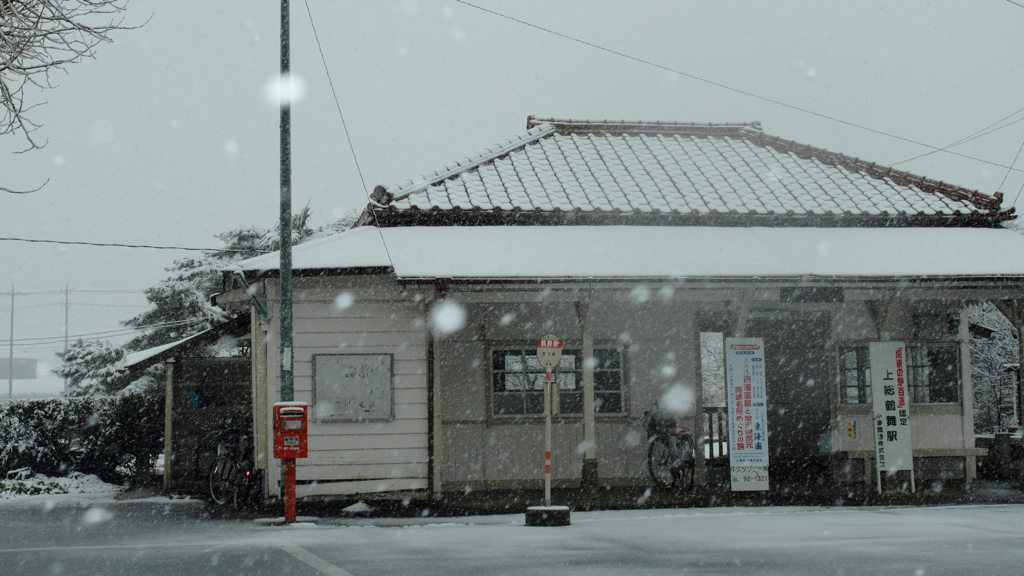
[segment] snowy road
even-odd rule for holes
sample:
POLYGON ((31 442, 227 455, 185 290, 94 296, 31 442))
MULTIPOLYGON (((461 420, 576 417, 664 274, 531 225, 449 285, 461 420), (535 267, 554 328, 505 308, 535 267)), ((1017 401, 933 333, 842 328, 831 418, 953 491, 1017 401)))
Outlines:
POLYGON ((989 575, 1024 574, 1024 505, 911 508, 746 508, 616 511, 573 513, 573 526, 560 528, 524 527, 522 515, 423 520, 358 520, 342 526, 325 521, 317 526, 265 527, 246 521, 204 520, 202 504, 147 501, 63 500, 54 506, 41 499, 0 503, 0 573, 5 575, 78 574, 129 575, 154 574, 285 574, 304 575, 465 574, 698 574, 989 575))

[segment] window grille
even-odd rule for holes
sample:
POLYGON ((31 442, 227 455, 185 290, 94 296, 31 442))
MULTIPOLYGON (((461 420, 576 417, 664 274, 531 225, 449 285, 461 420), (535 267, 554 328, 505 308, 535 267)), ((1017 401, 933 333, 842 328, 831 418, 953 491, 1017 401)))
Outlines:
MULTIPOLYGON (((535 348, 504 348, 492 350, 493 413, 498 416, 543 414, 543 395, 545 372, 537 361, 535 348)), ((605 414, 618 414, 623 412, 621 352, 616 349, 602 348, 594 350, 595 364, 594 370, 595 412, 605 414)), ((580 349, 565 349, 561 360, 552 377, 558 388, 559 413, 565 415, 581 415, 583 411, 582 390, 583 357, 580 349)))
MULTIPOLYGON (((956 404, 961 401, 960 394, 961 385, 960 350, 958 343, 907 343, 907 381, 912 404, 956 404)), ((843 404, 855 405, 870 404, 872 400, 868 370, 870 366, 867 344, 847 344, 839 346, 838 353, 840 400, 843 404)))

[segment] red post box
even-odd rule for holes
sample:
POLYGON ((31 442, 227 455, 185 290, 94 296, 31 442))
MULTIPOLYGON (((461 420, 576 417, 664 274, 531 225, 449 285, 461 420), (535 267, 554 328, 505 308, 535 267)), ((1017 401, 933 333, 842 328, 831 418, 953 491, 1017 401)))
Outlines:
POLYGON ((308 458, 308 405, 303 402, 281 402, 273 404, 274 444, 274 458, 285 459, 308 458))

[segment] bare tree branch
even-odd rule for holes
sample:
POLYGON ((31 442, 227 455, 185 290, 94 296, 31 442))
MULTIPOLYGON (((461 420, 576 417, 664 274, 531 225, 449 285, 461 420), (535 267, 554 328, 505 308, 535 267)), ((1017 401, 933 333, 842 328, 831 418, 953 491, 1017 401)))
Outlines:
POLYGON ((13 194, 26 194, 36 192, 43 188, 49 181, 48 178, 43 184, 38 187, 34 189, 26 190, 18 190, 7 188, 3 186, 0 186, 0 192, 5 192, 13 194))
MULTIPOLYGON (((109 36, 112 31, 136 28, 125 25, 120 15, 126 7, 128 0, 0 0, 0 136, 16 135, 24 140, 27 146, 22 152, 42 148, 47 143, 38 141, 33 134, 41 125, 31 118, 30 113, 41 104, 26 103, 26 88, 31 96, 38 91, 56 88, 51 75, 56 71, 65 71, 65 66, 95 56, 95 47, 111 40, 109 36)), ((40 190, 41 186, 32 190, 19 191, 0 187, 0 191, 12 193, 28 193, 40 190)))

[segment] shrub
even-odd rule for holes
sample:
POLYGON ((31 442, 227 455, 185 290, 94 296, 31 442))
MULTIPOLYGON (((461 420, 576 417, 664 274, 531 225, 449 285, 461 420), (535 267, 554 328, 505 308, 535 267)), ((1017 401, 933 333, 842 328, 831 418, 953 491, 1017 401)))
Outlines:
POLYGON ((0 472, 5 476, 9 471, 27 467, 46 476, 63 476, 75 471, 98 476, 106 482, 141 481, 152 466, 163 445, 163 399, 155 395, 140 393, 127 393, 118 396, 100 397, 78 397, 37 400, 14 401, 0 406, 0 472))

